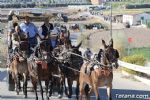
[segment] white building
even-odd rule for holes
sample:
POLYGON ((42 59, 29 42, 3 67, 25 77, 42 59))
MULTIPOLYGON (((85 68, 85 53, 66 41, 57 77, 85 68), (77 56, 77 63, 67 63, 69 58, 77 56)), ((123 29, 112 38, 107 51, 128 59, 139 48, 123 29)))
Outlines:
POLYGON ((136 25, 143 24, 143 22, 148 21, 150 20, 150 12, 143 12, 145 13, 135 14, 123 15, 123 23, 129 23, 131 25, 136 25))

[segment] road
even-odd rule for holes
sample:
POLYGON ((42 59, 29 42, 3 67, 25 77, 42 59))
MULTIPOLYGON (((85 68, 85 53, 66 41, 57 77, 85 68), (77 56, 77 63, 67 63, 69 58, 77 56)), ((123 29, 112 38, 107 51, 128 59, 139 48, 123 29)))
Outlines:
MULTIPOLYGON (((128 78, 121 74, 120 71, 116 70, 114 72, 113 88, 112 92, 113 100, 120 100, 121 96, 119 98, 119 95, 136 95, 145 96, 145 98, 139 99, 138 98, 132 100, 149 100, 150 100, 150 98, 148 99, 146 98, 148 94, 149 98, 150 96, 150 86, 144 84, 140 82, 128 77, 128 78)), ((16 92, 12 91, 11 92, 7 90, 7 74, 6 69, 1 69, 0 74, 0 100, 34 100, 35 95, 34 94, 34 93, 30 91, 32 89, 28 88, 29 93, 28 91, 28 98, 26 99, 23 98, 23 94, 24 93, 20 92, 20 95, 16 95, 16 92)), ((106 100, 107 95, 106 94, 106 90, 104 87, 99 89, 100 91, 100 95, 102 100, 106 100)), ((57 93, 55 93, 51 98, 51 100, 60 100, 60 99, 57 98, 57 93)), ((65 100, 67 100, 67 96, 66 98, 65 94, 61 100, 65 100)), ((93 94, 91 97, 91 100, 95 100, 95 96, 93 94)), ((75 100, 75 91, 73 94, 73 98, 70 100, 75 100)), ((29 81, 28 83, 29 85, 27 86, 31 87, 31 83, 29 81)), ((123 99, 126 100, 131 100, 133 99, 129 98, 127 99, 123 99)), ((74 85, 75 87, 75 83, 74 81, 74 85)), ((39 98, 40 100, 40 97, 39 98)))

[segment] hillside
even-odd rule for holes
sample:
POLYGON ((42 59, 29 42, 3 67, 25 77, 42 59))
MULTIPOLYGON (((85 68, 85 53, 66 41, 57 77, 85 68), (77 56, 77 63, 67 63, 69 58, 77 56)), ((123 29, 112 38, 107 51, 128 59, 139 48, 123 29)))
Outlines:
MULTIPOLYGON (((110 3, 112 4, 113 14, 113 15, 120 14, 135 14, 145 12, 150 12, 150 8, 135 9, 125 9, 125 6, 128 5, 138 5, 136 4, 140 5, 145 4, 150 4, 150 0, 125 0, 127 1, 116 2, 107 2, 106 5, 109 6, 110 6, 110 3)), ((103 12, 104 15, 109 15, 110 14, 110 10, 106 10, 104 11, 103 12)))

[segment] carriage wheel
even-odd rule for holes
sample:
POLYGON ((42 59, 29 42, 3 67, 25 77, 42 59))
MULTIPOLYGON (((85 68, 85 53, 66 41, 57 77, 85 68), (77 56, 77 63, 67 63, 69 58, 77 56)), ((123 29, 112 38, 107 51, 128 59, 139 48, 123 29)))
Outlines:
POLYGON ((11 73, 8 73, 8 90, 10 91, 14 91, 15 89, 15 84, 13 79, 12 78, 12 77, 11 73))

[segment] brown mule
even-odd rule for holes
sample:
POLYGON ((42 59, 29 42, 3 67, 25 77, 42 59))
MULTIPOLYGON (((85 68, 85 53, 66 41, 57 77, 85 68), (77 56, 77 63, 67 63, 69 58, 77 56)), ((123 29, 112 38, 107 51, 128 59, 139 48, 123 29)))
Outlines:
MULTIPOLYGON (((44 100, 43 93, 43 89, 41 81, 45 81, 46 91, 46 99, 49 100, 48 90, 49 88, 49 82, 52 81, 52 77, 53 73, 59 73, 58 65, 56 59, 53 57, 51 49, 49 46, 49 40, 44 40, 36 46, 33 50, 33 53, 28 60, 28 66, 29 72, 31 79, 31 80, 34 90, 36 96, 35 100, 38 100, 37 90, 37 86, 38 82, 40 86, 40 90, 42 98, 42 99, 39 100, 44 100)), ((51 96, 51 91, 52 85, 50 85, 50 94, 51 96)))
POLYGON ((20 87, 21 89, 20 85, 20 81, 19 76, 20 74, 23 78, 23 92, 25 96, 26 99, 27 97, 27 80, 28 76, 29 72, 28 74, 28 69, 27 58, 24 56, 22 56, 27 54, 25 52, 19 53, 18 54, 18 50, 16 51, 14 51, 12 63, 10 65, 10 70, 12 74, 12 76, 14 80, 17 94, 18 96, 19 94, 20 89, 19 91, 20 87))
POLYGON ((112 38, 109 45, 106 45, 104 40, 102 40, 102 45, 103 43, 104 48, 103 52, 101 52, 100 65, 98 62, 98 64, 91 61, 91 62, 87 64, 85 62, 82 66, 80 72, 79 83, 80 81, 80 100, 82 100, 82 96, 84 92, 85 93, 87 97, 88 100, 90 100, 90 97, 89 95, 93 90, 96 96, 96 100, 100 100, 99 91, 98 92, 98 87, 101 87, 106 86, 107 88, 107 90, 108 100, 112 100, 111 92, 112 88, 113 74, 113 72, 112 67, 116 67, 117 69, 118 65, 117 61, 119 57, 119 54, 117 50, 113 48, 113 42, 112 38), (84 91, 84 90, 87 85, 87 84, 91 86, 91 87, 90 91, 84 91), (93 68, 92 69, 90 73, 90 75, 85 73, 86 69, 87 68, 91 68, 89 69, 93 68))
POLYGON ((51 56, 49 49, 50 51, 50 47, 46 45, 48 44, 47 43, 48 41, 46 40, 44 40, 40 42, 36 47, 32 48, 33 49, 33 53, 31 55, 29 59, 28 57, 28 65, 29 73, 33 87, 35 94, 36 97, 35 100, 38 100, 37 89, 37 84, 39 84, 40 88, 41 97, 43 97, 39 100, 44 100, 43 94, 43 90, 42 83, 41 81, 45 81, 45 83, 46 89, 45 87, 46 93, 46 99, 49 100, 48 91, 49 82, 50 78, 50 69, 49 69, 50 67, 49 66, 51 65, 49 61, 51 58, 50 54, 51 56))

